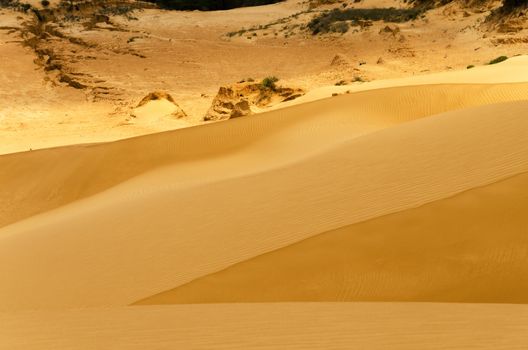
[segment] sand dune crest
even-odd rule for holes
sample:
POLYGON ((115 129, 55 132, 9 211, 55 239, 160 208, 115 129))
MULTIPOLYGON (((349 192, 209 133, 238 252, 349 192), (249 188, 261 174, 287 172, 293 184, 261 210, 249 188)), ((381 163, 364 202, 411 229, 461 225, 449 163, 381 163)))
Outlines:
POLYGON ((227 124, 215 124, 135 138, 111 143, 82 146, 73 146, 0 156, 0 201, 11 205, 0 208, 0 227, 98 193, 139 175, 168 165, 181 167, 171 180, 181 183, 209 181, 252 171, 257 172, 278 162, 287 163, 301 156, 306 156, 358 136, 405 122, 448 111, 486 104, 528 99, 528 84, 517 84, 475 85, 442 85, 401 87, 369 91, 327 99, 255 116, 249 119, 231 121, 227 124), (244 160, 233 161, 228 168, 217 163, 240 155, 244 160), (280 146, 280 152, 272 151, 280 146))

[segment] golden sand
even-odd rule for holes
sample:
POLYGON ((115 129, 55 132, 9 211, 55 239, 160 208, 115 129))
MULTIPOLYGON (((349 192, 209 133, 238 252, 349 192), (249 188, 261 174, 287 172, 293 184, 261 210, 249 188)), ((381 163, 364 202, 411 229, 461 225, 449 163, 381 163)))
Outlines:
MULTIPOLYGON (((432 53, 394 57, 386 63, 364 68, 367 75, 398 78, 338 86, 328 82, 342 76, 328 67, 337 48, 345 49, 341 41, 312 41, 279 49, 263 39, 262 45, 250 38, 218 39, 217 31, 292 15, 300 5, 289 1, 269 7, 224 12, 224 20, 212 13, 173 13, 149 10, 141 14, 134 28, 150 33, 133 46, 150 54, 162 51, 167 54, 146 59, 152 72, 139 71, 138 57, 116 58, 116 74, 126 66, 128 80, 119 87, 136 99, 128 116, 106 113, 116 106, 97 102, 87 114, 85 96, 63 86, 50 88, 30 79, 17 90, 19 80, 34 71, 27 52, 0 34, 5 63, 1 95, 11 97, 12 107, 0 106, 0 117, 7 115, 0 133, 0 349, 352 349, 525 349, 528 342, 528 217, 528 56, 518 56, 500 64, 460 70, 443 69, 432 53), (254 69, 262 73, 277 65, 293 72, 286 80, 309 90, 306 95, 248 117, 175 130, 196 124, 218 86, 254 69), (182 92, 138 106, 139 99, 158 88, 146 80, 158 81, 177 64, 184 68, 172 82, 159 82, 182 92), (408 69, 430 65, 439 73, 410 76, 408 69), (288 68, 293 59, 308 51, 315 61, 288 68), (242 58, 240 66, 227 65, 221 59, 232 52, 242 58), (184 57, 192 60, 177 63, 163 61, 163 57, 184 57), (271 47, 278 51, 273 59, 259 57, 271 47), (331 71, 315 74, 323 65, 331 71), (36 101, 24 102, 28 93, 36 101)), ((398 45, 381 38, 372 45, 369 60, 379 46, 420 51, 422 38, 415 33, 441 32, 436 22, 401 27, 410 37, 398 45)), ((474 27, 455 43, 452 53, 481 39, 474 27)), ((108 73, 96 60, 82 68, 108 73)), ((494 51, 489 47, 469 50, 476 55, 494 51)), ((451 39, 442 38, 430 48, 442 46, 451 39)), ((368 34, 359 33, 360 43, 369 42, 368 34)), ((452 26, 475 20, 475 13, 452 26)), ((455 56, 460 69, 466 54, 455 56)), ((378 0, 386 7, 394 0, 378 0)), ((450 4, 444 11, 456 11, 450 4)))

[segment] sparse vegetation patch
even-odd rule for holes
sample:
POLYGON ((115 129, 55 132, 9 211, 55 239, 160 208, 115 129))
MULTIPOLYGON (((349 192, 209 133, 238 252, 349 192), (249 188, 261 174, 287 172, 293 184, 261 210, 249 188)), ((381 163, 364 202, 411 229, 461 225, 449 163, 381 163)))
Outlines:
POLYGON ((391 8, 383 8, 361 9, 352 8, 350 9, 335 9, 331 11, 323 13, 310 21, 308 27, 313 35, 332 32, 346 32, 349 25, 363 26, 366 21, 378 21, 382 20, 386 22, 404 22, 416 19, 424 13, 424 9, 420 8, 401 9, 391 8))
POLYGON ((276 90, 276 83, 280 80, 276 77, 274 76, 271 76, 264 78, 261 83, 261 88, 265 89, 276 90))
POLYGON ((26 3, 23 3, 18 0, 0 0, 0 8, 10 8, 14 10, 23 12, 27 12, 31 9, 31 5, 26 3))
POLYGON ((528 0, 503 0, 503 9, 507 11, 510 10, 522 7, 528 7, 528 0))
POLYGON ((500 56, 492 60, 487 64, 491 65, 496 64, 504 61, 508 59, 508 57, 506 56, 500 56))

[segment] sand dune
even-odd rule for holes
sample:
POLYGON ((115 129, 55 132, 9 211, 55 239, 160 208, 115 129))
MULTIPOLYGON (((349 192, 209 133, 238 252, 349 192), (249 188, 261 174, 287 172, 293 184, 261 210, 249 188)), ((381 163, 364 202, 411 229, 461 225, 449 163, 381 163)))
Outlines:
POLYGON ((0 201, 7 204, 0 208, 0 280, 0 345, 12 349, 175 348, 325 348, 465 349, 469 348, 520 349, 526 342, 526 306, 506 303, 528 303, 526 219, 524 214, 528 199, 528 82, 503 81, 510 76, 498 65, 496 83, 477 74, 466 85, 459 82, 388 87, 347 94, 313 101, 237 120, 108 143, 64 147, 0 156, 0 201), (135 304, 176 304, 205 303, 209 305, 126 305, 135 304), (505 303, 502 305, 415 302, 505 303), (367 301, 371 303, 347 303, 343 301, 367 301))
POLYGON ((237 302, 333 301, 424 301, 447 302, 528 303, 528 267, 525 262, 528 257, 528 224, 525 217, 528 204, 528 193, 520 189, 528 188, 528 173, 480 188, 473 189, 451 198, 434 202, 423 206, 331 231, 236 265, 218 273, 204 277, 173 290, 142 300, 138 304, 237 302))
POLYGON ((127 307, 104 309, 73 310, 53 312, 32 312, 13 314, 0 314, 0 336, 6 348, 12 350, 38 349, 43 350, 68 349, 72 350, 113 349, 288 349, 390 349, 407 350, 482 349, 505 350, 525 349, 528 342, 528 305, 393 303, 310 303, 272 304, 183 305, 179 306, 127 307))
MULTIPOLYGON (((50 4, 31 1, 49 10, 18 12, 0 5, 0 51, 7 57, 0 73, 0 95, 7 102, 0 106, 0 152, 31 151, 0 155, 0 350, 70 349, 526 349, 528 342, 528 105, 528 56, 520 56, 527 29, 520 16, 495 23, 482 7, 467 7, 456 1, 419 15, 414 21, 400 22, 407 15, 387 9, 398 23, 371 20, 328 23, 329 30, 343 32, 312 36, 306 25, 319 11, 344 5, 290 0, 270 6, 218 12, 180 12, 155 9, 131 12, 127 5, 91 2, 54 10, 50 4), (203 118, 218 88, 237 81, 253 82, 255 90, 282 94, 276 86, 302 88, 308 94, 270 108, 260 103, 255 115, 207 125, 203 118), (199 124, 204 125, 132 138, 122 138, 199 124), (499 64, 486 64, 499 54, 513 57, 499 64), (60 147, 32 151, 52 144, 60 147), (426 71, 445 72, 418 76, 426 71)), ((395 0, 372 0, 359 3, 362 8, 412 6, 395 0)), ((366 11, 366 19, 378 11, 366 11)))
MULTIPOLYGON (((231 265, 327 231, 383 215, 411 208, 528 171, 528 121, 526 117, 528 102, 510 102, 446 113, 405 123, 360 137, 344 140, 330 148, 260 172, 184 186, 168 180, 176 178, 180 168, 167 166, 138 177, 113 189, 62 208, 3 228, 0 232, 0 277, 11 282, 0 286, 0 297, 4 302, 2 309, 21 309, 116 305, 125 305, 223 269, 231 265)), ((241 120, 241 124, 261 118, 241 120)), ((232 164, 219 162, 228 168, 232 164)))
POLYGON ((0 156, 0 201, 11 205, 0 207, 0 227, 42 212, 53 209, 100 192, 139 175, 163 166, 179 166, 178 170, 170 179, 184 187, 190 183, 206 182, 249 172, 258 172, 279 163, 285 163, 331 147, 343 141, 404 122, 452 110, 487 104, 528 99, 528 83, 510 84, 481 84, 414 86, 382 89, 341 96, 267 113, 242 120, 234 120, 225 125, 214 124, 135 138, 111 143, 66 147, 0 156))
POLYGON ((333 94, 338 93, 365 91, 390 87, 417 86, 425 86, 435 84, 466 84, 470 83, 477 84, 525 83, 528 79, 528 56, 511 57, 508 61, 494 65, 488 65, 476 67, 472 69, 452 71, 430 74, 418 75, 395 79, 376 80, 368 82, 342 86, 327 86, 311 90, 305 95, 292 101, 275 106, 276 109, 304 103, 329 97, 333 94))

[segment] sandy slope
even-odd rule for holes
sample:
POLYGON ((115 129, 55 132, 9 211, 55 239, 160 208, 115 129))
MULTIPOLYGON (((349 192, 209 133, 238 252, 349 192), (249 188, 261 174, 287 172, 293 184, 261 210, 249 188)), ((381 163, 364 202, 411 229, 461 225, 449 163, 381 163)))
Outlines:
MULTIPOLYGON (((13 309, 110 305, 124 305, 185 283, 233 264, 329 230, 434 201, 523 172, 528 171, 528 121, 526 117, 528 102, 511 102, 452 112, 421 119, 341 142, 308 157, 298 150, 298 158, 259 172, 184 186, 173 180, 179 172, 178 166, 160 168, 93 197, 3 228, 0 232, 0 278, 10 282, 0 286, 0 299, 5 300, 2 309, 13 309)), ((261 118, 241 120, 233 125, 255 125, 249 121, 269 121, 261 118)), ((226 162, 215 163, 229 168, 234 163, 226 162)), ((304 130, 294 129, 302 136, 304 130)))
POLYGON ((509 60, 500 64, 476 67, 472 69, 452 71, 431 74, 412 76, 396 79, 375 80, 370 82, 341 86, 326 86, 311 90, 305 95, 295 100, 283 103, 271 108, 276 109, 329 97, 336 93, 341 93, 363 91, 390 87, 407 86, 421 86, 435 84, 465 84, 469 83, 482 84, 515 83, 522 83, 528 81, 528 56, 518 56, 509 59, 509 60))
POLYGON ((528 188, 528 172, 509 179, 480 188, 473 189, 451 198, 434 202, 423 206, 331 231, 236 265, 218 273, 199 279, 179 288, 142 300, 139 304, 234 302, 335 301, 436 301, 449 302, 528 303, 528 245, 526 211, 528 207, 528 193, 522 189, 528 188))
MULTIPOLYGON (((411 86, 367 91, 301 105, 286 110, 276 111, 242 120, 234 120, 225 125, 217 124, 98 145, 69 147, 0 156, 0 201, 10 205, 0 207, 0 227, 94 194, 134 177, 163 166, 176 166, 175 171, 169 176, 173 187, 176 182, 182 187, 197 183, 214 181, 247 173, 255 173, 305 157, 361 135, 412 120, 451 110, 487 104, 528 99, 528 83, 509 84, 480 84, 411 86)), ((505 76, 503 69, 497 69, 497 79, 502 80, 515 77, 514 73, 505 76)))
POLYGON ((290 349, 388 349, 411 350, 477 349, 506 350, 525 349, 528 342, 528 307, 523 305, 395 303, 300 303, 296 304, 256 304, 250 305, 234 304, 201 306, 193 305, 178 306, 126 307, 107 309, 78 310, 11 314, 0 314, 0 336, 6 349, 15 350, 35 349, 44 350, 67 349, 76 350, 109 349, 290 349))
MULTIPOLYGON (((526 54, 526 31, 491 31, 482 24, 487 14, 454 3, 432 11, 417 21, 389 25, 379 22, 343 35, 317 37, 299 29, 312 15, 289 17, 306 9, 307 3, 290 0, 270 6, 219 12, 184 12, 149 10, 134 13, 137 21, 114 16, 111 23, 88 29, 75 23, 55 23, 60 35, 50 32, 43 44, 47 52, 42 62, 20 40, 31 16, 0 9, 0 241, 0 350, 145 349, 527 349, 528 341, 528 270, 528 58, 526 54), (251 117, 129 139, 122 138, 200 124, 219 86, 250 78, 258 79, 275 74, 285 86, 301 87, 309 91, 305 96, 251 117), (160 90, 169 92, 186 113, 163 101, 135 108, 146 94, 160 90), (59 79, 61 71, 87 85, 75 90, 59 79), (498 65, 485 65, 500 54, 513 57, 498 65), (225 33, 256 27, 240 36, 225 33), (5 154, 52 146, 57 148, 5 154), (340 81, 355 83, 334 87, 340 81)), ((398 0, 365 0, 355 6, 407 6, 398 0)))
POLYGON ((469 348, 522 349, 527 343, 527 311, 525 305, 488 305, 393 303, 236 304, 243 301, 443 301, 527 303, 528 286, 526 278, 528 182, 528 90, 524 57, 493 67, 451 75, 431 76, 320 100, 325 94, 312 94, 304 103, 248 118, 108 143, 72 146, 0 156, 0 342, 0 348, 16 349, 171 348, 328 348, 465 349, 469 348), (125 307, 140 300, 144 303, 235 302, 227 305, 156 305, 125 307))

